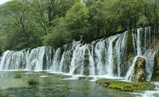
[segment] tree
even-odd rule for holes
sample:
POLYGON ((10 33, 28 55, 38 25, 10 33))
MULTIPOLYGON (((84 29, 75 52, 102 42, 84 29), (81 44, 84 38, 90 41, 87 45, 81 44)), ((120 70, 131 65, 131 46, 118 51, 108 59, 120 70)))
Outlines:
POLYGON ((31 47, 35 47, 41 45, 40 41, 34 41, 34 44, 32 44, 33 40, 36 40, 38 36, 34 33, 35 30, 38 31, 36 28, 35 22, 30 18, 31 16, 30 7, 24 2, 16 0, 14 0, 6 3, 4 7, 2 8, 2 12, 4 20, 2 20, 3 30, 3 37, 7 37, 4 39, 6 39, 4 45, 4 49, 16 49, 14 50, 21 49, 31 47))
POLYGON ((104 36, 102 35, 106 34, 106 28, 105 30, 107 22, 107 21, 105 17, 107 16, 106 12, 106 8, 103 2, 99 1, 97 1, 93 3, 89 8, 89 23, 90 23, 92 28, 91 31, 93 35, 93 39, 94 38, 98 37, 97 38, 100 36, 104 36))
POLYGON ((47 46, 51 46, 56 49, 57 48, 63 46, 63 45, 72 41, 72 38, 69 36, 71 36, 69 32, 67 32, 66 25, 66 21, 65 23, 64 18, 58 18, 55 20, 53 21, 57 23, 57 24, 52 30, 51 28, 51 33, 48 34, 43 37, 43 44, 47 46))
POLYGON ((43 28, 44 32, 45 36, 46 35, 52 31, 49 29, 53 29, 50 27, 54 27, 56 24, 52 21, 55 19, 59 17, 64 17, 66 12, 75 2, 75 0, 32 0, 32 2, 27 2, 31 4, 33 12, 34 17, 37 22, 38 23, 39 23, 41 28, 43 28))
POLYGON ((90 25, 88 21, 88 16, 89 18, 88 14, 88 10, 84 4, 80 2, 76 2, 75 5, 74 5, 67 11, 66 15, 65 20, 67 24, 66 25, 67 31, 71 33, 71 37, 75 39, 76 40, 79 35, 80 37, 80 35, 84 37, 87 37, 86 41, 88 39, 90 39, 90 33, 88 36, 89 28, 90 30, 90 25))
POLYGON ((159 1, 157 0, 145 0, 144 5, 143 9, 144 7, 144 15, 151 26, 152 25, 158 25, 159 17, 159 1))
POLYGON ((139 17, 143 15, 142 12, 143 14, 143 0, 125 0, 127 1, 123 0, 113 0, 113 2, 110 2, 106 1, 107 5, 109 5, 107 9, 108 16, 106 17, 111 20, 111 22, 115 21, 116 23, 113 24, 121 25, 122 28, 120 29, 126 30, 131 29, 136 27, 136 23, 138 22, 139 18, 139 17))

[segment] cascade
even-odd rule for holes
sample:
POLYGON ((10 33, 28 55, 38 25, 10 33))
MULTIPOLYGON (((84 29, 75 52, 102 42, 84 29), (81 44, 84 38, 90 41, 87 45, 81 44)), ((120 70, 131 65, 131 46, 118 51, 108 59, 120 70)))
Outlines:
POLYGON ((73 51, 73 54, 70 66, 70 72, 68 73, 73 74, 78 74, 82 75, 84 70, 84 66, 85 54, 88 47, 88 44, 82 45, 79 43, 75 48, 73 51))
POLYGON ((141 56, 142 56, 141 47, 141 42, 140 41, 141 37, 140 39, 141 32, 140 34, 141 30, 142 29, 137 29, 137 33, 133 34, 132 33, 133 39, 133 48, 134 46, 135 48, 135 52, 136 50, 135 54, 136 54, 134 58, 133 57, 132 65, 130 66, 126 76, 125 77, 126 80, 131 81, 132 76, 134 72, 135 62, 136 62, 138 57, 141 56), (136 46, 137 47, 135 47, 135 46, 136 46))
POLYGON ((144 29, 139 28, 136 32, 134 31, 136 33, 132 33, 133 39, 133 46, 135 50, 134 55, 135 53, 134 57, 135 56, 133 59, 132 64, 129 68, 125 77, 126 80, 131 81, 132 76, 134 72, 134 69, 135 63, 137 59, 138 56, 139 58, 139 56, 144 58, 146 61, 146 66, 147 80, 149 81, 151 78, 152 73, 153 69, 154 61, 154 55, 157 50, 153 49, 153 46, 152 48, 150 40, 152 40, 150 36, 151 36, 151 31, 150 27, 148 27, 144 29))
POLYGON ((113 74, 113 60, 114 62, 113 53, 113 41, 119 36, 113 36, 109 38, 108 37, 107 45, 108 43, 108 48, 106 52, 107 54, 106 53, 107 62, 109 62, 105 64, 107 64, 106 68, 108 68, 107 71, 107 76, 111 77, 115 76, 113 74))
POLYGON ((59 64, 60 60, 61 50, 62 49, 58 48, 55 53, 53 60, 53 62, 51 63, 53 63, 50 69, 50 71, 57 72, 59 72, 59 64))
POLYGON ((27 49, 19 51, 14 51, 8 50, 3 53, 0 59, 0 70, 32 70, 39 71, 46 70, 52 72, 56 72, 67 73, 71 75, 80 75, 95 76, 116 77, 125 77, 125 79, 130 81, 133 73, 136 60, 138 56, 145 58, 146 62, 147 81, 148 80, 152 79, 151 78, 153 67, 153 57, 157 49, 152 49, 151 37, 151 29, 152 28, 148 27, 144 29, 141 28, 137 29, 133 29, 132 34, 131 32, 132 39, 133 53, 132 57, 133 57, 131 61, 127 62, 128 56, 128 49, 127 45, 128 35, 128 31, 125 31, 124 33, 111 36, 107 38, 103 38, 98 40, 96 40, 91 43, 85 44, 81 43, 81 39, 80 41, 73 41, 72 46, 68 45, 64 45, 64 46, 55 50, 53 48, 44 46, 32 49, 27 49))
POLYGON ((122 72, 121 68, 122 70, 122 65, 120 64, 123 64, 123 59, 122 59, 124 55, 126 52, 125 51, 126 47, 127 37, 128 32, 126 31, 127 32, 123 32, 125 33, 120 36, 122 37, 118 37, 120 38, 116 41, 115 48, 115 52, 114 52, 117 62, 116 60, 117 64, 117 77, 121 77, 121 70, 122 72))

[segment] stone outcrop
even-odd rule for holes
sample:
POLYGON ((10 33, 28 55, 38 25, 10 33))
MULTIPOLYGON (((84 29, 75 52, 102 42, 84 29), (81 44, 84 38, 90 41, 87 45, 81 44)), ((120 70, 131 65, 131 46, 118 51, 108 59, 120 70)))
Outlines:
POLYGON ((159 80, 159 51, 155 54, 154 59, 154 65, 152 77, 152 80, 157 81, 159 80))
POLYGON ((139 83, 145 81, 146 81, 146 72, 145 68, 146 62, 144 58, 140 57, 138 57, 136 63, 135 62, 135 66, 134 70, 135 68, 134 73, 132 77, 132 81, 137 82, 135 83, 139 83))

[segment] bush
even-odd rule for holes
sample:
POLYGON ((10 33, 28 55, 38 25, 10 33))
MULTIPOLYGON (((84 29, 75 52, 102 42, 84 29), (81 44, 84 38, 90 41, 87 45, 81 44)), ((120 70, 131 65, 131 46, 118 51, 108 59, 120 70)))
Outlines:
POLYGON ((35 79, 30 79, 29 81, 28 79, 28 84, 31 85, 37 85, 39 82, 35 79))
POLYGON ((17 74, 15 76, 16 80, 17 78, 21 78, 21 75, 17 74))
POLYGON ((37 74, 33 72, 29 74, 28 77, 28 84, 31 85, 38 85, 39 83, 39 78, 38 74, 37 74))

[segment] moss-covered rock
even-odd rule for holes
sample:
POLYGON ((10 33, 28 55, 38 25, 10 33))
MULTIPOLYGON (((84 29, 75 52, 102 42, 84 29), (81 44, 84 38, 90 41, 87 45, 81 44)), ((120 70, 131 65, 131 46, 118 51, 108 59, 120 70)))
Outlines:
POLYGON ((159 80, 159 51, 155 54, 154 61, 154 65, 152 77, 152 80, 157 81, 159 80))
POLYGON ((133 42, 132 30, 130 30, 128 31, 127 42, 127 48, 128 52, 133 52, 133 44, 132 46, 133 42))
POLYGON ((144 58, 140 57, 138 57, 136 62, 135 63, 135 71, 132 77, 132 81, 137 82, 135 83, 139 83, 145 81, 146 81, 146 69, 145 71, 146 60, 144 58))
POLYGON ((119 90, 127 92, 131 92, 143 90, 152 90, 156 87, 149 82, 145 82, 147 81, 141 83, 127 82, 116 80, 105 79, 103 78, 104 79, 99 79, 95 82, 105 87, 113 89, 119 89, 119 90))

